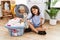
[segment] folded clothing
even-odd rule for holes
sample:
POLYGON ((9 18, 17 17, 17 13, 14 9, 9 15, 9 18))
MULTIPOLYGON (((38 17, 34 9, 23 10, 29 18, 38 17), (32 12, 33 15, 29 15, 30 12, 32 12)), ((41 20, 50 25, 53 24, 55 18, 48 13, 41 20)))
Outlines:
POLYGON ((22 22, 23 23, 8 23, 4 26, 10 26, 15 27, 18 26, 16 27, 24 26, 26 25, 22 22))
POLYGON ((18 18, 14 19, 12 19, 8 21, 8 24, 7 22, 5 26, 16 27, 24 27, 25 26, 24 22, 21 22, 20 24, 20 19, 18 18))
POLYGON ((9 20, 8 23, 19 23, 20 22, 20 18, 16 18, 9 20))

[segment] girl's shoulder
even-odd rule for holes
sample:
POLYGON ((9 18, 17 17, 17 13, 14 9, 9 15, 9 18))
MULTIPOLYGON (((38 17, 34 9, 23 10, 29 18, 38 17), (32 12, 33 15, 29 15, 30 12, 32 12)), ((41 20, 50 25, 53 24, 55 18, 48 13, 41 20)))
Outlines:
POLYGON ((42 12, 39 16, 42 18, 44 18, 44 14, 42 12))

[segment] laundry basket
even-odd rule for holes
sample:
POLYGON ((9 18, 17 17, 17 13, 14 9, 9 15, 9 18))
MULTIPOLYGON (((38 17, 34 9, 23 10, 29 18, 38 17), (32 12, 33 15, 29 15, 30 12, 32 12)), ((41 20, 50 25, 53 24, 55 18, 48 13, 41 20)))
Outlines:
POLYGON ((4 27, 8 28, 9 34, 12 36, 22 36, 24 34, 24 30, 25 26, 24 25, 22 26, 15 26, 7 25, 4 27))

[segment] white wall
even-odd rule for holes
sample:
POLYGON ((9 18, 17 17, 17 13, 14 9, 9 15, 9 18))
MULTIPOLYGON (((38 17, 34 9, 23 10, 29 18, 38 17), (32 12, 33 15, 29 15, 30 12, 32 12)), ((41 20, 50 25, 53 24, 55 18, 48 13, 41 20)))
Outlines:
POLYGON ((59 22, 60 20, 60 12, 59 10, 57 17, 56 18, 59 22))
MULTIPOLYGON (((44 10, 47 9, 47 7, 44 2, 48 1, 48 0, 18 0, 19 1, 15 0, 16 1, 16 4, 24 4, 27 5, 30 8, 31 6, 36 4, 37 6, 39 6, 41 13, 43 13, 44 14, 45 19, 49 20, 49 17, 47 13, 46 14, 44 10)), ((55 18, 60 21, 60 12, 58 13, 57 17, 55 18)), ((0 0, 1 1, 1 0, 0 0)), ((1 3, 1 2, 0 2, 1 3)), ((1 15, 1 14, 0 15, 1 15)))
POLYGON ((15 0, 16 4, 18 5, 19 4, 23 4, 27 5, 27 0, 15 0))

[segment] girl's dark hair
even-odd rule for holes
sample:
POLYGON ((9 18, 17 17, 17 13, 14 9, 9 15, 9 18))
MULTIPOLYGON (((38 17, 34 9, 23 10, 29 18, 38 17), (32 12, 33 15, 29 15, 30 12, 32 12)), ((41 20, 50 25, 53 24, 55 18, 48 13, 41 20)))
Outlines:
POLYGON ((32 9, 38 9, 38 16, 40 13, 40 11, 38 6, 35 5, 31 7, 32 18, 33 17, 36 15, 32 12, 32 9))

